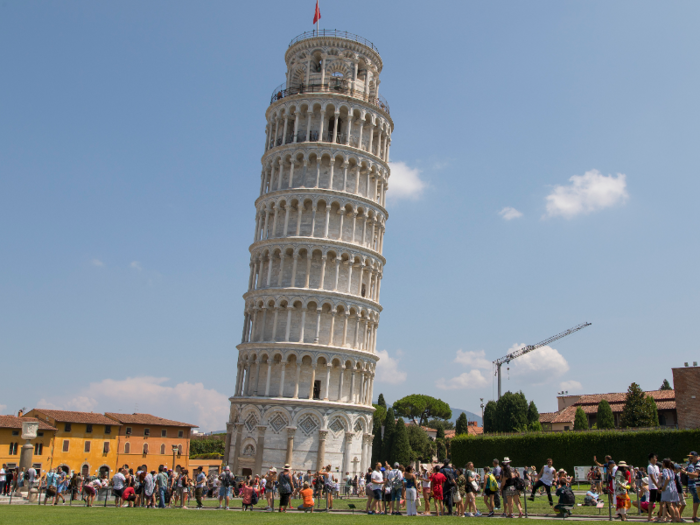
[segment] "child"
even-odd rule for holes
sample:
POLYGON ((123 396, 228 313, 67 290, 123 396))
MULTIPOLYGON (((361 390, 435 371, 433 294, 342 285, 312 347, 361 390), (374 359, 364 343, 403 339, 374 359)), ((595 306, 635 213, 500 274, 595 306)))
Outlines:
POLYGON ((313 491, 310 487, 308 482, 304 482, 303 487, 300 493, 304 502, 298 508, 298 510, 301 510, 313 512, 314 506, 313 491))
POLYGON ((255 493, 255 489, 253 486, 253 481, 248 479, 248 483, 242 491, 243 493, 243 511, 249 510, 248 508, 252 511, 254 506, 253 502, 253 498, 255 493))

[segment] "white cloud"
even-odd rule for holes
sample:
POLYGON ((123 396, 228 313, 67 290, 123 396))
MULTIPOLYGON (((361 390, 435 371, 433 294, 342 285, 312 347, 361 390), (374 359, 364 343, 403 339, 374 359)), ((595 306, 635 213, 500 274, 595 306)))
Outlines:
POLYGON ((437 388, 444 390, 468 389, 481 388, 488 386, 489 382, 479 370, 470 370, 472 371, 463 373, 446 381, 444 378, 437 380, 435 384, 437 388))
POLYGON ((504 207, 499 213, 500 216, 507 221, 518 218, 522 217, 524 215, 519 211, 512 207, 504 207))
POLYGON ((103 267, 104 265, 104 264, 101 260, 94 258, 96 259, 92 259, 91 264, 97 267, 103 267))
POLYGON ((579 381, 573 380, 568 380, 570 381, 565 381, 560 383, 560 389, 566 391, 581 391, 582 389, 582 385, 579 381))
POLYGON ((390 162, 389 165, 391 172, 389 183, 389 190, 387 194, 387 199, 394 201, 402 199, 416 200, 420 198, 428 184, 420 178, 421 170, 417 168, 412 168, 403 162, 390 162))
POLYGON ((465 351, 458 349, 456 355, 454 362, 475 368, 488 369, 492 368, 492 363, 485 356, 485 350, 475 351, 465 351))
POLYGON ((134 261, 130 263, 130 268, 135 269, 139 271, 142 271, 142 267, 141 265, 138 261, 134 261))
POLYGON ((587 214, 625 202, 629 196, 626 187, 626 175, 618 173, 616 177, 602 175, 598 170, 592 169, 581 176, 577 175, 572 176, 569 180, 571 184, 567 186, 556 185, 553 190, 546 198, 546 217, 554 217, 559 216, 569 219, 581 214, 587 214))
POLYGON ((2 412, 6 410, 7 406, 3 404, 0 404, 0 412, 2 412))
MULTIPOLYGON (((511 374, 515 376, 521 376, 528 375, 533 377, 539 383, 544 383, 552 376, 558 376, 568 371, 569 367, 568 363, 562 355, 555 349, 548 346, 544 346, 528 353, 516 359, 509 364, 511 374)), ((515 344, 506 352, 510 354, 526 346, 523 344, 515 344)))
MULTIPOLYGON (((399 365, 400 359, 390 357, 387 349, 376 352, 380 359, 377 364, 376 373, 377 382, 387 383, 393 385, 397 385, 406 381, 407 377, 407 373, 403 371, 399 370, 399 365)), ((401 353, 398 351, 397 355, 401 353)))
POLYGON ((71 395, 52 397, 50 402, 44 399, 38 402, 37 407, 100 412, 111 411, 132 412, 150 413, 157 416, 199 425, 201 429, 208 431, 224 429, 228 418, 230 404, 227 396, 217 391, 205 388, 202 383, 193 383, 185 382, 172 386, 167 386, 168 379, 148 376, 126 378, 121 380, 105 379, 98 383, 92 383, 87 387, 71 395))

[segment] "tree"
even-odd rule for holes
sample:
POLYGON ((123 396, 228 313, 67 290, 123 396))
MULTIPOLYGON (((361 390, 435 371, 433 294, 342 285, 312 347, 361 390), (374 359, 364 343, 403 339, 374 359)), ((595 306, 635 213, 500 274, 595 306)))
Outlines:
POLYGON ((445 431, 444 427, 438 427, 436 430, 436 439, 440 440, 444 440, 445 438, 445 431))
POLYGON ((486 403, 484 410, 483 417, 484 432, 487 433, 497 432, 498 430, 496 422, 496 416, 497 402, 491 400, 486 403))
POLYGON ((387 411, 385 407, 383 407, 377 404, 372 406, 375 408, 374 416, 377 416, 382 426, 383 426, 386 416, 387 411))
POLYGON ((455 427, 456 435, 464 434, 468 434, 468 421, 465 413, 463 411, 457 419, 455 427))
POLYGON ((540 422, 538 421, 534 421, 528 425, 528 430, 531 432, 540 432, 542 431, 542 427, 540 422))
POLYGON ((599 402, 597 411, 596 424, 598 429, 614 429, 615 427, 614 417, 610 405, 607 400, 604 399, 599 402))
POLYGON ((655 426, 653 427, 659 426, 658 408, 652 396, 647 396, 646 400, 647 404, 647 411, 648 409, 651 424, 648 426, 655 426))
POLYGON ((388 408, 387 415, 385 420, 382 450, 382 454, 380 460, 382 462, 387 461, 391 464, 393 461, 393 454, 394 436, 396 429, 396 423, 393 408, 388 408))
POLYGON ((441 420, 437 419, 431 419, 426 422, 425 426, 436 430, 441 427, 443 430, 450 430, 455 429, 455 425, 450 421, 441 420))
POLYGON ((445 462, 447 457, 447 449, 444 440, 436 440, 437 449, 436 452, 437 457, 439 462, 445 462))
POLYGON ((413 456, 408 435, 407 433, 406 426, 403 419, 399 418, 396 424, 396 429, 394 435, 392 464, 392 466, 394 461, 404 466, 408 466, 410 463, 413 456))
POLYGON ((412 461, 430 462, 433 455, 430 439, 426 431, 420 427, 415 425, 406 425, 406 429, 412 453, 412 461))
POLYGON ((524 395, 522 392, 515 393, 507 392, 497 401, 496 412, 496 427, 499 432, 514 432, 519 429, 527 426, 528 405, 524 395))
POLYGON ((384 397, 382 393, 380 393, 378 398, 377 405, 382 406, 385 410, 387 409, 387 405, 384 397))
POLYGON ((415 424, 423 427, 429 419, 434 418, 444 420, 448 420, 452 417, 452 413, 448 404, 441 400, 425 395, 415 394, 404 397, 393 404, 394 411, 398 416, 408 418, 415 424))
POLYGON ((622 427, 633 428, 648 427, 653 426, 653 421, 645 393, 637 383, 632 383, 628 389, 626 396, 625 404, 622 411, 620 423, 622 427))
POLYGON ((382 421, 380 421, 376 411, 373 416, 373 432, 374 434, 372 443, 372 447, 371 466, 374 467, 377 462, 381 461, 383 450, 382 427, 382 421))
POLYGON ((574 425, 574 431, 588 430, 588 421, 586 415, 581 407, 577 407, 575 414, 574 425))
POLYGON ((673 390, 668 380, 666 379, 664 379, 662 384, 659 390, 673 390))
POLYGON ((532 400, 529 404, 527 416, 528 426, 532 426, 532 424, 536 422, 539 424, 539 413, 535 404, 532 400))

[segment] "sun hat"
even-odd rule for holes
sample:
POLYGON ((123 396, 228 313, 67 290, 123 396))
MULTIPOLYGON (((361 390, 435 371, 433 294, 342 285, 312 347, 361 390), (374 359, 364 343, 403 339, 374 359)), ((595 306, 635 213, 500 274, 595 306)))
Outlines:
POLYGON ((397 462, 395 462, 394 465, 395 468, 397 468, 401 465, 397 462))
POLYGON ((269 471, 273 473, 277 473, 277 469, 275 467, 271 467, 269 471))
POLYGON ((627 463, 625 461, 621 461, 617 464, 618 466, 619 467, 628 467, 627 463))
POLYGON ((290 466, 289 464, 285 464, 284 466, 284 470, 290 470, 290 466))
POLYGON ((505 456, 502 462, 503 463, 510 463, 510 461, 509 457, 505 456))
POLYGON ((224 470, 226 471, 230 471, 230 469, 227 465, 224 470))

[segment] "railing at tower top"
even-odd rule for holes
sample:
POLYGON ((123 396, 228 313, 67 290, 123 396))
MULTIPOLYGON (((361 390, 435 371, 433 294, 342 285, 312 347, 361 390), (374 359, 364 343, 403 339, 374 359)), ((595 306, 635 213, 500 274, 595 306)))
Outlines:
POLYGON ((376 98, 371 95, 367 95, 362 91, 353 89, 351 81, 344 79, 331 77, 328 83, 320 84, 303 84, 293 85, 288 88, 286 82, 277 87, 272 93, 270 104, 289 96, 306 93, 314 93, 319 92, 344 94, 367 102, 390 114, 390 109, 388 103, 385 98, 380 95, 376 98))
POLYGON ((332 30, 325 29, 317 31, 316 30, 308 31, 296 37, 290 42, 289 47, 300 41, 318 37, 329 37, 340 38, 357 42, 368 47, 379 54, 379 51, 373 43, 366 39, 358 35, 344 31, 334 29, 332 30))

